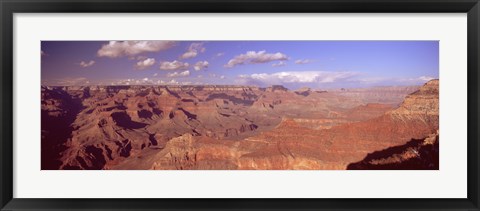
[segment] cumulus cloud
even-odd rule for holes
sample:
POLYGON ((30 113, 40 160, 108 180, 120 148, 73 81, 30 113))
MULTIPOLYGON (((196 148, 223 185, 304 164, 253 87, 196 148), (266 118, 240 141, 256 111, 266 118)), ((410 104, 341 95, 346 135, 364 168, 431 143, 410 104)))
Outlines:
POLYGON ((296 60, 295 63, 296 64, 305 64, 313 62, 312 61, 308 59, 298 59, 300 60, 296 60))
POLYGON ((161 51, 166 50, 172 47, 176 44, 175 41, 111 41, 107 44, 104 44, 97 52, 97 56, 102 57, 116 58, 126 56, 134 56, 138 54, 149 52, 157 52, 161 51))
POLYGON ((54 79, 46 81, 42 81, 42 84, 48 85, 61 86, 85 86, 90 84, 90 82, 87 78, 83 77, 79 77, 77 78, 70 78, 54 79))
POLYGON ((95 61, 91 60, 87 62, 86 61, 82 61, 77 65, 79 65, 84 68, 89 67, 95 64, 95 61))
POLYGON ((176 85, 180 83, 174 79, 171 80, 164 83, 167 84, 172 85, 176 85))
POLYGON ((226 54, 223 52, 219 52, 221 53, 217 53, 216 56, 216 57, 220 57, 226 54))
POLYGON ((154 65, 156 61, 155 60, 154 58, 146 58, 146 59, 139 61, 136 63, 135 68, 141 70, 145 69, 154 65))
POLYGON ((175 60, 172 62, 167 62, 169 61, 161 62, 160 65, 160 69, 163 70, 185 70, 189 68, 189 65, 190 64, 175 60))
MULTIPOLYGON (((123 80, 118 80, 117 82, 113 82, 110 84, 121 85, 133 85, 135 83, 135 79, 121 79, 123 80)), ((138 83, 140 82, 137 79, 138 83)))
POLYGON ((267 53, 264 49, 263 51, 259 51, 257 52, 253 51, 249 51, 244 54, 241 54, 236 56, 230 60, 229 61, 224 67, 231 68, 237 66, 237 65, 250 64, 267 63, 273 61, 281 61, 286 60, 288 59, 287 55, 284 54, 279 52, 275 53, 267 53))
POLYGON ((425 81, 429 81, 435 79, 434 77, 426 76, 422 76, 418 78, 419 80, 427 82, 425 81))
POLYGON ((199 85, 203 83, 194 82, 196 83, 189 81, 178 81, 174 79, 170 79, 172 80, 163 81, 165 80, 158 80, 154 82, 153 83, 153 84, 162 85, 186 85, 197 84, 199 85))
POLYGON ((177 72, 169 73, 168 72, 167 77, 186 77, 190 75, 190 71, 187 70, 182 72, 177 72))
POLYGON ((180 59, 187 59, 196 57, 199 53, 202 53, 206 51, 205 47, 203 47, 203 43, 192 43, 189 47, 187 51, 188 52, 186 52, 180 56, 180 59))
POLYGON ((436 79, 435 77, 427 76, 421 76, 419 77, 404 78, 402 77, 372 77, 352 78, 347 80, 347 82, 355 83, 356 85, 361 84, 372 86, 392 86, 390 85, 400 86, 421 85, 431 80, 436 79))
POLYGON ((284 61, 280 61, 280 62, 272 64, 272 67, 276 67, 285 66, 286 64, 286 62, 284 61))
POLYGON ((402 78, 392 79, 395 81, 400 82, 406 84, 422 84, 426 82, 431 80, 436 79, 436 78, 429 76, 419 76, 421 77, 411 78, 402 78))
POLYGON ((136 85, 151 84, 152 81, 147 78, 139 79, 135 79, 131 78, 133 79, 124 79, 114 80, 104 81, 105 84, 114 85, 136 85))
POLYGON ((200 61, 196 63, 194 63, 196 64, 192 67, 197 71, 208 68, 209 62, 207 61, 200 61))
POLYGON ((268 74, 269 73, 260 73, 248 75, 239 75, 237 81, 242 82, 246 84, 261 85, 273 85, 277 84, 279 85, 283 84, 300 83, 314 83, 318 84, 327 83, 332 83, 342 81, 358 75, 357 73, 353 72, 339 72, 317 71, 303 71, 299 72, 280 72, 268 74))
POLYGON ((189 51, 187 52, 186 52, 180 56, 180 59, 185 59, 192 58, 196 57, 198 53, 195 51, 189 51))

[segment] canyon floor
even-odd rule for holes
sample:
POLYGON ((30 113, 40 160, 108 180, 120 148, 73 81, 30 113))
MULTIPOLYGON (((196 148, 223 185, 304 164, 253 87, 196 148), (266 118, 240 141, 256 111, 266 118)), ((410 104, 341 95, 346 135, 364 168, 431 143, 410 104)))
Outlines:
POLYGON ((439 169, 439 80, 432 80, 421 86, 397 87, 381 87, 329 90, 315 90, 307 88, 289 90, 280 85, 264 88, 248 86, 120 86, 52 87, 42 86, 41 95, 41 170, 147 170, 319 170, 358 169, 362 170, 385 169, 439 169))

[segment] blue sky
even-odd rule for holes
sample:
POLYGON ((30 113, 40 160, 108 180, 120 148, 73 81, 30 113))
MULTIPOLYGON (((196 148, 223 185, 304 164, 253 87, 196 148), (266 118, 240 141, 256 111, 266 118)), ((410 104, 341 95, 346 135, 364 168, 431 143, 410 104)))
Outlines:
POLYGON ((42 85, 161 85, 168 84, 191 85, 216 84, 221 85, 254 85, 264 87, 272 85, 283 85, 291 89, 306 87, 317 89, 387 86, 420 85, 434 78, 439 78, 439 45, 437 41, 114 41, 41 41, 42 63, 41 67, 42 85))

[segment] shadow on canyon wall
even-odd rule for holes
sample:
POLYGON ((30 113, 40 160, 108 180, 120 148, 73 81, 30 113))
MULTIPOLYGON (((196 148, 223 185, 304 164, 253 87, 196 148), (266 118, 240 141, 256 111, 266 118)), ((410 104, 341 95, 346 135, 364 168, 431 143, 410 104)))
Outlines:
POLYGON ((386 149, 368 154, 363 160, 358 162, 349 164, 347 167, 348 170, 439 170, 439 139, 437 135, 433 144, 425 144, 424 139, 413 139, 405 144, 398 146, 390 147, 386 149))
POLYGON ((66 92, 60 89, 50 90, 51 98, 60 102, 61 110, 66 112, 56 115, 49 115, 50 111, 42 110, 41 115, 41 134, 42 138, 41 149, 41 169, 48 170, 58 169, 62 162, 59 160, 61 155, 60 153, 66 149, 65 142, 69 139, 74 128, 70 125, 75 121, 77 115, 83 108, 81 99, 73 97, 66 92))

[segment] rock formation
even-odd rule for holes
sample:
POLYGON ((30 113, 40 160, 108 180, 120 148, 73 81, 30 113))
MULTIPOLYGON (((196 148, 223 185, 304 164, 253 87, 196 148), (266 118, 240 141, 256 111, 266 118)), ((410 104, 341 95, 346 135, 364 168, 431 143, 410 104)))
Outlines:
MULTIPOLYGON (((423 140, 438 130, 438 80, 433 80, 416 90, 411 87, 378 88, 336 92, 301 89, 293 92, 281 86, 263 88, 243 86, 101 86, 79 87, 42 87, 42 169, 344 169, 359 165, 352 163, 361 162, 361 168, 373 169, 385 164, 378 161, 378 156, 366 156, 371 153, 407 144, 412 140, 423 140)), ((391 160, 388 156, 409 157, 395 150, 395 155, 381 154, 391 160)), ((423 146, 416 144, 417 151, 423 146)))

